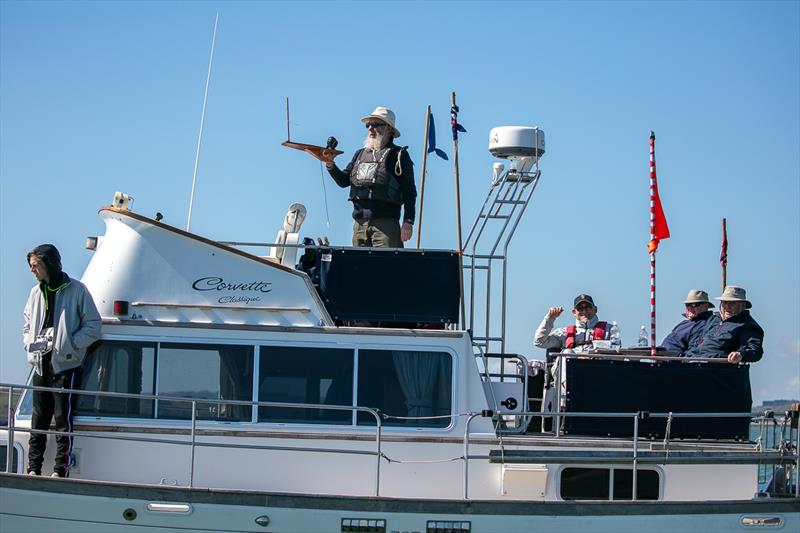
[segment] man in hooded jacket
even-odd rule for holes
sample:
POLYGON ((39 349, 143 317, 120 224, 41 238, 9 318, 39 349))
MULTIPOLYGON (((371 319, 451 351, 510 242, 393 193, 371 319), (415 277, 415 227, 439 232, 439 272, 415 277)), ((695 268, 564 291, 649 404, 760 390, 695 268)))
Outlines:
MULTIPOLYGON (((79 386, 81 365, 85 357, 87 348, 100 338, 101 320, 93 299, 85 286, 62 271, 61 258, 57 248, 51 244, 41 244, 27 254, 28 264, 38 283, 31 290, 24 312, 23 341, 28 361, 34 368, 32 386, 71 389, 65 392, 33 391, 31 430, 48 430, 53 419, 56 431, 71 433, 74 404, 73 390, 79 386)), ((69 477, 73 440, 71 435, 56 435, 57 449, 53 477, 69 477)), ((32 432, 29 439, 28 474, 41 475, 47 435, 32 432)))

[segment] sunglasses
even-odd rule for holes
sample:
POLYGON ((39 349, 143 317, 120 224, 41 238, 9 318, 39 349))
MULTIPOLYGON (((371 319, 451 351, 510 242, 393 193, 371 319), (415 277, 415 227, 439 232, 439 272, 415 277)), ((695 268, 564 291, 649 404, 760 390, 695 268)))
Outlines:
POLYGON ((702 303, 691 303, 685 304, 686 308, 695 308, 704 305, 704 303, 700 302, 702 303))
POLYGON ((589 310, 593 307, 591 305, 583 304, 578 306, 575 309, 578 311, 584 311, 589 310))
POLYGON ((386 124, 385 123, 377 122, 369 122, 365 124, 366 129, 372 128, 377 129, 386 126, 386 124))

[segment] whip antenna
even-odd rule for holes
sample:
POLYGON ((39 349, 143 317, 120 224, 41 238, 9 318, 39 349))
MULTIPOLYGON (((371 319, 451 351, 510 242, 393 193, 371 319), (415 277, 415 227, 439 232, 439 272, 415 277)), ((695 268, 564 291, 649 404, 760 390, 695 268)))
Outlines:
POLYGON ((200 124, 194 167, 190 200, 186 230, 190 231, 194 196, 195 192, 197 175, 202 137, 204 124, 204 118, 206 109, 209 85, 213 59, 218 20, 218 12, 215 17, 215 22, 212 37, 211 49, 208 67, 200 124))

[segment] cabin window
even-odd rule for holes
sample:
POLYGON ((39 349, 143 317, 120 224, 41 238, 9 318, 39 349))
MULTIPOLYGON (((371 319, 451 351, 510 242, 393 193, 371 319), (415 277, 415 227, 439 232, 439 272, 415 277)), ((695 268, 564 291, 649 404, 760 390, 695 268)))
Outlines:
MULTIPOLYGON (((632 500, 632 468, 598 468, 570 467, 561 470, 560 487, 561 498, 565 500, 632 500), (609 498, 609 494, 613 494, 613 498, 609 498)), ((637 500, 659 500, 659 472, 651 469, 637 469, 637 500)))
MULTIPOLYGON (((82 390, 149 395, 154 394, 154 368, 156 347, 155 343, 104 340, 94 346, 87 355, 82 367, 81 386, 82 390)), ((152 418, 154 411, 154 400, 100 396, 81 394, 77 396, 76 415, 81 416, 100 416, 146 418, 152 418)))
MULTIPOLYGON (((352 349, 341 349, 306 347, 261 346, 260 350, 259 373, 259 402, 266 402, 348 406, 353 406, 353 370, 354 358, 352 349)), ((259 408, 258 421, 263 422, 310 423, 325 424, 352 424, 352 411, 317 408, 291 408, 263 406, 259 408)))
MULTIPOLYGON (((196 420, 234 421, 251 421, 253 409, 248 405, 236 405, 226 404, 221 400, 252 401, 252 383, 254 350, 252 346, 197 344, 160 343, 158 355, 158 395, 210 400, 196 403, 196 420)), ((191 404, 185 401, 158 400, 157 417, 161 419, 191 419, 191 404)))
MULTIPOLYGON (((451 425, 452 359, 448 353, 421 351, 373 350, 360 349, 358 353, 358 405, 378 409, 385 418, 381 421, 384 426, 423 427, 441 428, 451 425)), ((359 425, 375 425, 374 417, 367 413, 358 413, 359 425)))

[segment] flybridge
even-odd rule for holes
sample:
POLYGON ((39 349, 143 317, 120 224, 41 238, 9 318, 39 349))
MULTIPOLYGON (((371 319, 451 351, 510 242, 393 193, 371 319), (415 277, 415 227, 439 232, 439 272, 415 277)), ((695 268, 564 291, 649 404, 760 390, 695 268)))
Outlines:
POLYGON ((357 249, 346 247, 307 247, 296 269, 279 262, 275 256, 258 256, 181 230, 123 208, 105 207, 99 213, 106 224, 106 235, 97 239, 96 251, 82 279, 92 294, 104 318, 141 320, 157 322, 181 322, 309 327, 353 324, 405 328, 432 327, 439 329, 458 323, 458 304, 460 296, 457 252, 444 250, 357 249), (393 286, 378 298, 364 298, 360 290, 365 274, 377 270, 393 281, 393 286), (411 270, 416 276, 405 276, 411 270))

